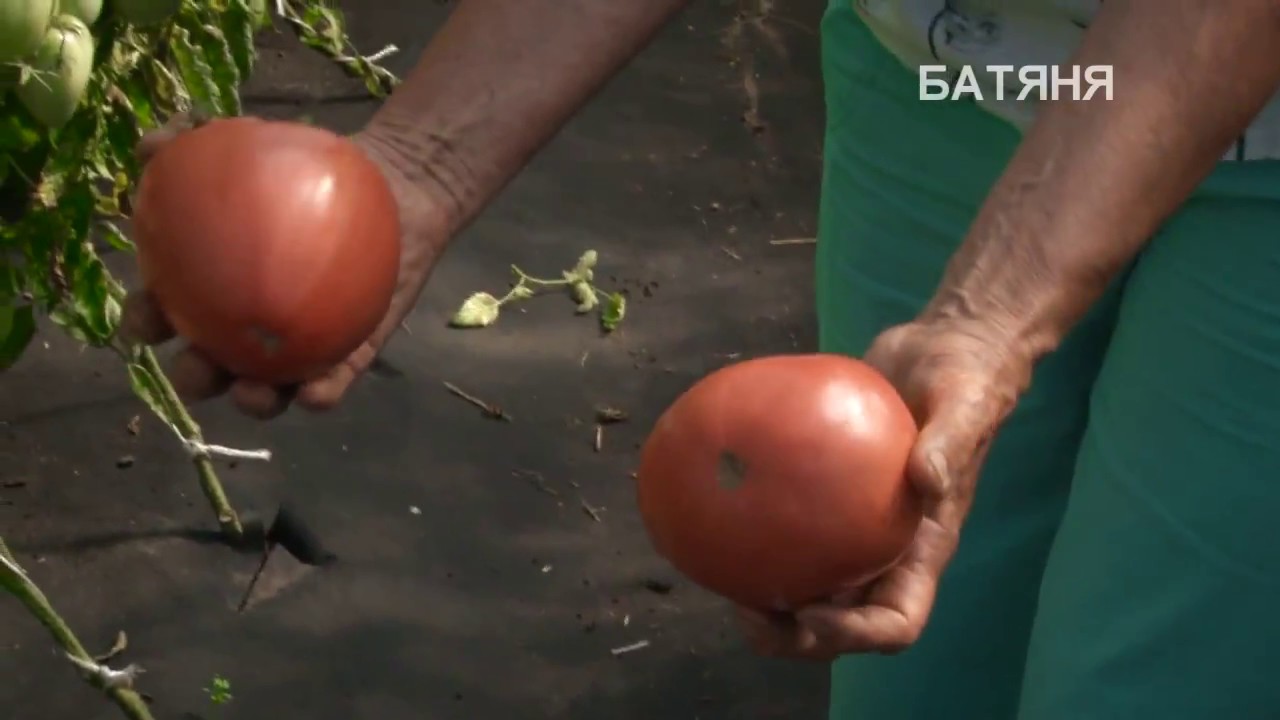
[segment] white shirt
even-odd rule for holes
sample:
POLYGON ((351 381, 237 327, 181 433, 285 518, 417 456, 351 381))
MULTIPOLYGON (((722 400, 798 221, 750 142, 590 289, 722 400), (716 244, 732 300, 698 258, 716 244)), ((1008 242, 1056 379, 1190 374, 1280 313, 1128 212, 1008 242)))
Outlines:
MULTIPOLYGON (((1030 92, 1020 101, 1017 71, 1002 75, 1003 96, 997 97, 997 75, 986 71, 989 66, 1066 65, 1103 0, 851 0, 860 16, 885 47, 910 68, 918 72, 923 65, 944 65, 955 74, 967 67, 975 74, 982 98, 970 96, 978 105, 1024 130, 1033 118, 1039 93, 1030 92)), ((1224 154, 1223 161, 1280 159, 1280 94, 1267 104, 1239 140, 1224 154)), ((1113 98, 1122 97, 1124 89, 1119 80, 1113 79, 1113 98)))

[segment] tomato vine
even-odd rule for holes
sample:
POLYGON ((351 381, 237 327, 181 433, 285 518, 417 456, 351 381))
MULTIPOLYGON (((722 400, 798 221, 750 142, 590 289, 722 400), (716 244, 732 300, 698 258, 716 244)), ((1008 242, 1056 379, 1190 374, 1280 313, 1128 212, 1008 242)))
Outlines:
MULTIPOLYGON (((121 360, 133 391, 174 433, 190 454, 202 489, 226 538, 233 542, 243 540, 244 528, 222 489, 211 461, 219 448, 205 443, 200 429, 178 397, 151 349, 125 344, 117 334, 125 288, 101 260, 106 251, 132 252, 133 246, 122 227, 129 214, 129 195, 141 172, 133 150, 143 134, 184 113, 218 116, 241 114, 240 87, 253 71, 256 59, 254 37, 277 17, 306 45, 326 55, 364 83, 370 93, 381 96, 394 87, 397 79, 377 62, 394 48, 364 57, 350 43, 341 12, 326 0, 67 0, 29 0, 25 10, 0 17, 0 373, 14 365, 35 338, 42 316, 85 345, 111 352, 121 360)), ((113 671, 90 656, 0 539, 0 588, 14 595, 42 622, 88 681, 105 691, 130 718, 150 718, 146 705, 132 688, 135 671, 113 671)))

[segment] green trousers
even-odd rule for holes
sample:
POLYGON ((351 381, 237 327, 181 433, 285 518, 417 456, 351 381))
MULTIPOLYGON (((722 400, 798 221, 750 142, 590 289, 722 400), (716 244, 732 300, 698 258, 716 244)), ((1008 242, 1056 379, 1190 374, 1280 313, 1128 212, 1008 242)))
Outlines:
MULTIPOLYGON (((1031 388, 997 438, 983 472, 957 556, 944 576, 931 621, 919 643, 900 656, 847 656, 833 664, 830 720, 1250 720, 1280 717, 1280 277, 1280 162, 1223 164, 1172 219, 1062 346, 1039 366, 1031 388)), ((852 0, 835 0, 822 23, 828 122, 817 266, 821 348, 860 356, 880 330, 911 318, 931 295, 950 256, 1019 139, 1013 128, 966 102, 919 102, 915 77, 880 46, 851 9, 852 0)))

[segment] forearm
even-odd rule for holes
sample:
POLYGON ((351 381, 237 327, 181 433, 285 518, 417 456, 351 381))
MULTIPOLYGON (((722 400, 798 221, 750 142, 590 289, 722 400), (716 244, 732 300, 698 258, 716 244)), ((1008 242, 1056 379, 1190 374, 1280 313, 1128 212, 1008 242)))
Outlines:
POLYGON ((430 43, 413 71, 376 114, 361 135, 382 147, 409 179, 430 187, 447 207, 454 232, 468 222, 528 161, 601 86, 650 41, 657 31, 685 5, 688 0, 462 0, 430 43))
POLYGON ((1072 62, 1082 65, 1111 64, 1114 68, 1114 100, 1061 101, 1045 105, 1001 178, 996 182, 924 317, 959 316, 987 325, 1034 359, 1051 350, 1159 228, 1201 182, 1280 84, 1280 2, 1269 0, 1107 0, 1072 62))

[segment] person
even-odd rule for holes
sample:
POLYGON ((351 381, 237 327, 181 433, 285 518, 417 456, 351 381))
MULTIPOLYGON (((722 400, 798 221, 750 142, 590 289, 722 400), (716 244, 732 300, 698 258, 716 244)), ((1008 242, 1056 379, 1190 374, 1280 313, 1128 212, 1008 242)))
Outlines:
MULTIPOLYGON (((750 643, 761 653, 832 662, 832 720, 977 719, 1266 718, 1280 714, 1280 553, 1275 552, 1280 488, 1280 116, 1280 4, 1272 0, 832 0, 821 25, 827 121, 816 279, 821 351, 865 357, 895 383, 922 425, 908 474, 928 497, 928 515, 904 560, 858 595, 782 616, 740 612, 750 643), (1006 57, 1023 66, 1047 62, 1113 66, 1113 96, 1038 102, 921 102, 916 68, 924 64, 996 64, 1006 57)), ((411 307, 444 247, 588 98, 683 7, 683 0, 461 0, 405 82, 354 138, 384 170, 401 204, 405 249, 399 290, 382 327, 345 363, 303 388, 272 388, 229 377, 189 349, 178 360, 175 381, 194 399, 228 392, 245 412, 269 418, 292 402, 321 410, 337 403, 411 307)), ((141 291, 127 301, 125 331, 149 343, 168 338, 162 312, 141 291)))

